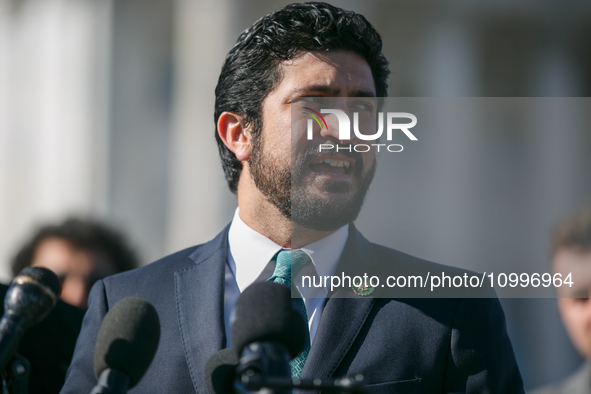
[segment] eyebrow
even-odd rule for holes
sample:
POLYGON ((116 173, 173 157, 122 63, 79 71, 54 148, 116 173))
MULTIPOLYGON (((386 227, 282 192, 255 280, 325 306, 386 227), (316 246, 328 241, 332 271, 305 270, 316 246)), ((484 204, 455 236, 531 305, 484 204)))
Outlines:
MULTIPOLYGON (((338 97, 340 93, 340 89, 329 86, 323 85, 313 85, 299 88, 298 88, 291 92, 291 97, 294 97, 298 95, 302 95, 304 96, 308 94, 318 93, 322 93, 326 94, 331 97, 338 97)), ((358 89, 351 92, 347 97, 376 97, 376 94, 372 91, 362 89, 358 89)))

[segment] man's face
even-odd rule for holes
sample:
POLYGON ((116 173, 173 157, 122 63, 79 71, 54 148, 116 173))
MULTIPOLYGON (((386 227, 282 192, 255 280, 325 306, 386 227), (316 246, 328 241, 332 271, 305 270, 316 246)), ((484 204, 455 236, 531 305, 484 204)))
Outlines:
POLYGON ((553 264, 555 273, 561 273, 563 278, 572 272, 573 287, 563 286, 558 289, 558 296, 563 298, 558 298, 558 307, 565 326, 574 345, 581 354, 588 359, 591 359, 591 252, 582 252, 571 249, 560 249, 555 253, 553 264))
MULTIPOLYGON (((324 115, 329 128, 317 128, 311 141, 306 138, 306 118, 292 119, 292 104, 294 109, 293 116, 300 113, 299 107, 318 106, 318 99, 324 97, 339 97, 330 101, 331 105, 349 114, 352 121, 353 115, 349 112, 371 107, 374 114, 376 105, 374 81, 368 64, 359 55, 349 52, 302 52, 299 56, 281 65, 282 79, 263 101, 262 110, 262 128, 259 142, 255 141, 249 160, 249 167, 256 186, 284 215, 303 227, 325 231, 333 230, 355 219, 358 215, 375 170, 375 154, 371 151, 362 153, 343 151, 319 152, 319 144, 326 143, 348 145, 357 141, 338 141, 338 123, 335 115, 324 115)), ((373 120, 364 126, 375 130, 375 115, 365 117, 373 120)))

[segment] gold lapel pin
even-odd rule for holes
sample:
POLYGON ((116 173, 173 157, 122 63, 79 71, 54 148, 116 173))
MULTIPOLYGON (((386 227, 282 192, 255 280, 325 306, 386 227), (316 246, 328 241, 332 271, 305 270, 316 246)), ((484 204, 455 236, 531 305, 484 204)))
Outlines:
POLYGON ((371 286, 366 282, 363 286, 353 286, 352 289, 355 294, 359 296, 367 296, 371 294, 375 289, 375 288, 371 286))

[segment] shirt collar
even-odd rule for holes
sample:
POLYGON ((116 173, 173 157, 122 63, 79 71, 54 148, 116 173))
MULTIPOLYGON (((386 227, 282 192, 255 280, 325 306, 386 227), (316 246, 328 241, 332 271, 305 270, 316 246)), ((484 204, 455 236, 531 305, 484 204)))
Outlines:
POLYGON ((229 257, 228 261, 235 264, 230 264, 230 267, 233 271, 239 288, 241 292, 258 278, 273 256, 282 249, 282 247, 254 230, 244 223, 240 217, 238 208, 237 208, 229 230, 228 238, 230 259, 229 257))
POLYGON ((313 263, 317 273, 320 277, 329 276, 334 274, 338 262, 344 249, 348 235, 348 224, 343 226, 336 231, 325 237, 301 248, 303 250, 311 257, 313 263))
MULTIPOLYGON (((237 284, 241 292, 259 278, 275 254, 280 251, 282 247, 251 228, 241 219, 237 208, 229 230, 228 239, 229 246, 228 255, 228 261, 236 279, 237 284)), ((337 264, 344 249, 348 235, 348 223, 326 237, 300 248, 311 256, 313 265, 317 273, 321 277, 334 274, 337 264)))

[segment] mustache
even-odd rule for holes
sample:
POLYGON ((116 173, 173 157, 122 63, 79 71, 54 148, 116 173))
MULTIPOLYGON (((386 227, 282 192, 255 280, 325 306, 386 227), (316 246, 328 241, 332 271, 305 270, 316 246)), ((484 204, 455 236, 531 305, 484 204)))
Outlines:
POLYGON ((334 145, 334 143, 330 142, 322 142, 317 144, 315 143, 307 146, 302 153, 300 162, 300 166, 305 166, 307 165, 321 156, 323 157, 327 157, 339 155, 354 160, 354 164, 361 163, 361 154, 353 150, 349 151, 350 145, 336 145, 335 148, 329 151, 325 151, 321 153, 319 150, 320 144, 330 143, 334 145))

